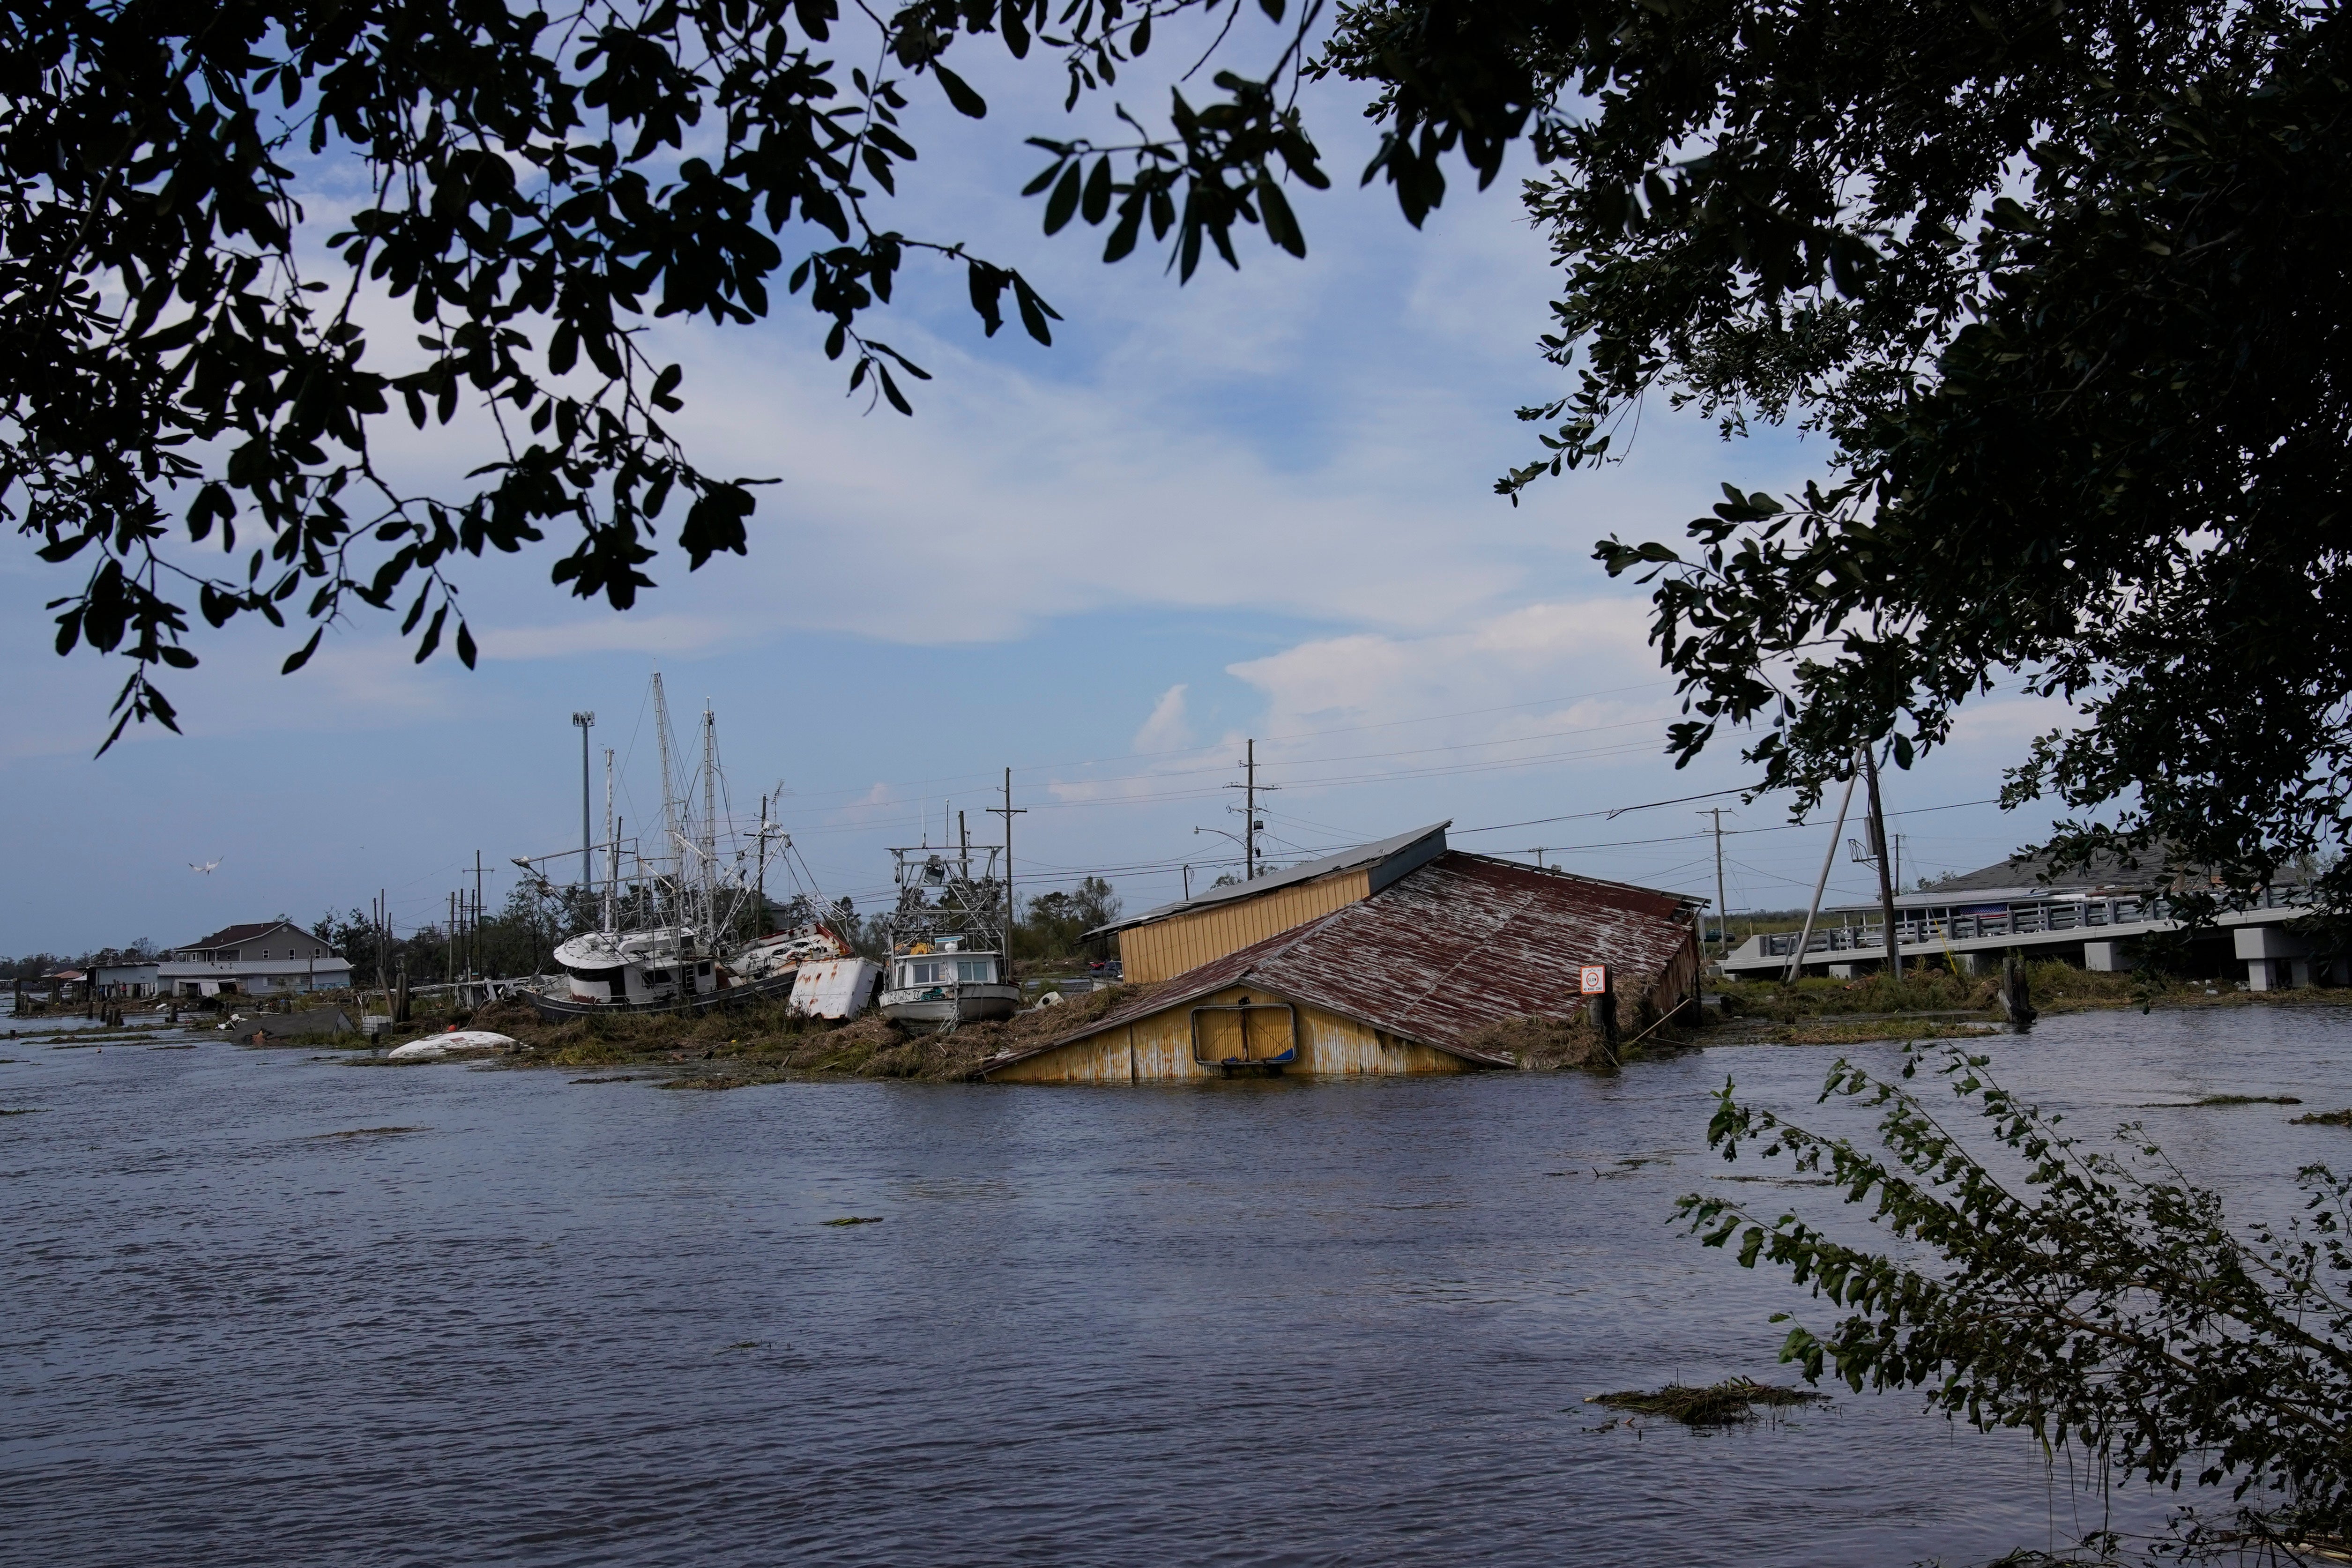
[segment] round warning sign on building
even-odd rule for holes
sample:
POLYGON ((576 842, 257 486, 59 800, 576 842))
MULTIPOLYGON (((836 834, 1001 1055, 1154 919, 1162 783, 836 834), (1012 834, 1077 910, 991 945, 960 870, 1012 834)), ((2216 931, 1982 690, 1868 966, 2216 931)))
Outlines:
POLYGON ((1606 966, 1591 965, 1580 967, 1580 991, 1586 995, 1601 995, 1608 991, 1606 966))

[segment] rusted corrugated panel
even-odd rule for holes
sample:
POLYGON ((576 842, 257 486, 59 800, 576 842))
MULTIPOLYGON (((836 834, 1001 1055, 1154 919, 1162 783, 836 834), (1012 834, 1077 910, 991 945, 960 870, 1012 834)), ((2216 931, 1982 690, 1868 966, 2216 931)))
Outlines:
POLYGON ((1567 1015, 1580 1005, 1578 969, 1588 963, 1611 965, 1621 998, 1651 997, 1662 1006, 1679 998, 1657 995, 1691 946, 1690 903, 1674 894, 1538 870, 1451 851, 1368 899, 1195 968, 1044 1050, 1134 1021, 1242 982, 1459 1054, 1475 1056, 1467 1040, 1485 1026, 1520 1015, 1567 1015))
POLYGON ((1486 1025, 1522 1014, 1564 1015, 1580 1006, 1578 969, 1587 963, 1609 964, 1622 995, 1641 996, 1687 943, 1689 927, 1681 901, 1671 895, 1549 873, 1468 855, 1450 855, 1360 905, 1340 913, 1309 937, 1261 964, 1251 977, 1285 992, 1442 1045, 1459 1048, 1486 1025))

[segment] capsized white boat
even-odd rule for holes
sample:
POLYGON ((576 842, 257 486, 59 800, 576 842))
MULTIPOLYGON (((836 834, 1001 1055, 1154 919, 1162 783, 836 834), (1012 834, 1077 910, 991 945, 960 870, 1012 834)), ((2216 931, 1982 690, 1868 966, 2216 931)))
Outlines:
POLYGON ((506 1035, 486 1030, 453 1030, 438 1035, 425 1037, 394 1048, 386 1054, 389 1060, 433 1060, 467 1052, 504 1051, 517 1049, 519 1042, 506 1035))
POLYGON ((558 946, 553 957, 566 978, 568 996, 562 998, 592 1009, 624 1008, 656 1009, 689 1006, 700 997, 714 995, 719 988, 716 960, 701 947, 697 933, 689 927, 675 926, 639 931, 584 933, 558 946))

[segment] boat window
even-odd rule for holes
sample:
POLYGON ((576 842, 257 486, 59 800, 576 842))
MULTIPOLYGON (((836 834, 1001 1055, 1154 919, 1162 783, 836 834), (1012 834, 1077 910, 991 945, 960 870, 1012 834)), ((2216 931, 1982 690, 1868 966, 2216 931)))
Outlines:
POLYGON ((948 977, 949 964, 939 960, 926 960, 902 965, 902 985, 911 986, 940 983, 948 977))
POLYGON ((956 965, 958 980, 964 982, 992 982, 995 978, 993 962, 987 958, 959 960, 956 965))

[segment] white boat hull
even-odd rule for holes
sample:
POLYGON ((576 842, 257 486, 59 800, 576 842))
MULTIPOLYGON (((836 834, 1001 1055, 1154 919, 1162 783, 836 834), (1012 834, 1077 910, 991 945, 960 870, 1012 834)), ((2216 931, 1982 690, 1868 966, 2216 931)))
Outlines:
POLYGON ((797 970, 790 999, 791 1009, 798 1015, 836 1020, 856 1018, 867 1004, 883 972, 881 966, 860 957, 845 957, 804 964, 797 970))
POLYGON ((1010 1017, 1019 1009, 1020 993, 1016 987, 996 984, 953 982, 883 991, 880 1009, 894 1021, 908 1023, 940 1023, 1001 1019, 1010 1017))

